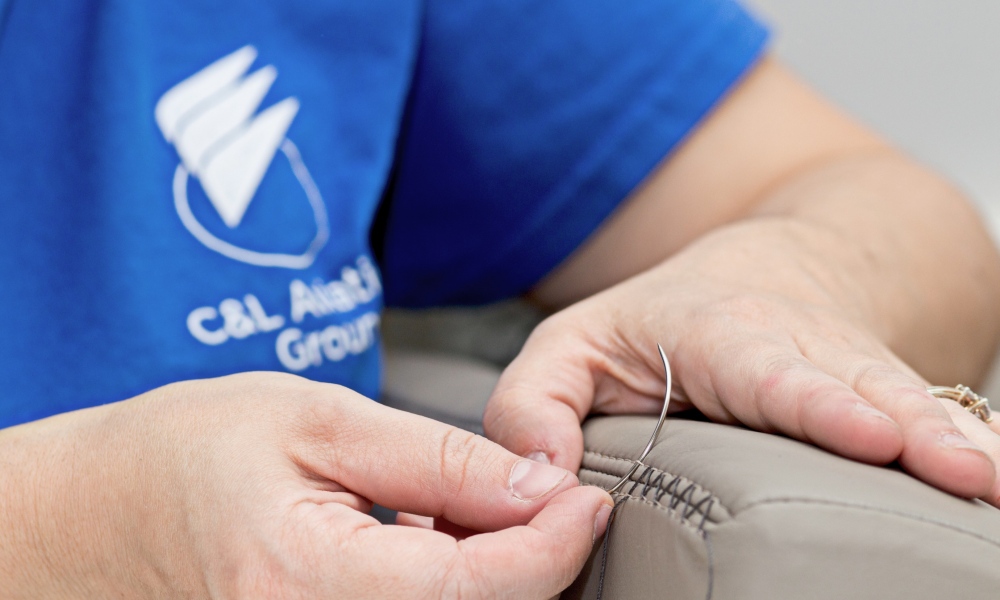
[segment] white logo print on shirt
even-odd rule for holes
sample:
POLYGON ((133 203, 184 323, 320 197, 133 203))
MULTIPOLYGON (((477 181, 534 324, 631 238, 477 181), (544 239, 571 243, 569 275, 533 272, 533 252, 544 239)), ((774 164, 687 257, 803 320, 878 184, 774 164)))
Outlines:
POLYGON ((246 76, 258 53, 254 47, 246 46, 212 64, 173 87, 162 96, 155 108, 155 119, 165 139, 175 146, 181 161, 175 172, 173 184, 175 207, 182 222, 191 234, 207 247, 234 260, 259 266, 304 269, 311 265, 329 237, 329 224, 324 202, 296 147, 285 135, 299 109, 299 101, 293 97, 287 98, 254 115, 278 75, 276 69, 269 64, 246 76), (225 225, 231 229, 238 227, 279 149, 287 159, 310 204, 315 219, 316 235, 302 254, 265 253, 238 247, 212 234, 195 218, 188 200, 189 178, 196 178, 225 225))

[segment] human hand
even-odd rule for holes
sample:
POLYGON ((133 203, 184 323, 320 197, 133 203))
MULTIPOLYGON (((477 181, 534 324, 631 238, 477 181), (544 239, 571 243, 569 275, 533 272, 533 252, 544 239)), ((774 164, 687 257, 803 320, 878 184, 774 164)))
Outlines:
POLYGON ((980 497, 1000 507, 996 465, 1000 460, 1000 421, 987 426, 951 400, 937 400, 926 391, 927 383, 892 352, 867 325, 861 298, 854 304, 831 292, 834 276, 822 258, 810 257, 794 239, 811 231, 786 231, 794 226, 783 223, 756 223, 713 234, 657 267, 553 315, 536 329, 498 384, 484 415, 487 436, 524 457, 542 452, 555 464, 575 471, 583 455, 580 422, 589 412, 659 412, 665 385, 655 344, 665 347, 681 397, 675 407, 695 406, 714 421, 742 424, 763 431, 779 432, 857 460, 881 465, 896 460, 915 477, 964 497, 980 497))
MULTIPOLYGON (((26 534, 12 536, 0 510, 0 542, 13 552, 0 552, 0 580, 15 583, 8 593, 17 598, 19 581, 26 596, 79 597, 290 598, 549 598, 573 581, 606 524, 612 500, 601 489, 580 486, 572 472, 519 458, 483 438, 427 419, 381 406, 341 387, 278 374, 250 374, 170 385, 125 402, 62 416, 1 432, 0 444, 35 470, 31 513, 37 517, 26 534), (440 518, 467 529, 489 532, 459 540, 440 532, 413 527, 381 525, 367 513, 373 501, 394 509, 440 518)), ((14 497, 16 493, 0 475, 0 491, 14 497)))

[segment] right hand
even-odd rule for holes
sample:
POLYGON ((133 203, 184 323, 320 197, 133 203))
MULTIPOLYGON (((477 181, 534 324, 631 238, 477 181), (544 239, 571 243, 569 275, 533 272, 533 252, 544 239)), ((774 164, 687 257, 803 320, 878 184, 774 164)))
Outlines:
POLYGON ((571 472, 519 458, 487 440, 436 422, 381 406, 344 388, 278 374, 248 374, 169 385, 125 402, 64 415, 0 432, 1 471, 0 502, 28 498, 30 520, 0 510, 0 580, 14 583, 0 597, 351 598, 485 597, 549 598, 573 581, 606 525, 612 499, 599 488, 581 487, 571 472), (442 532, 413 527, 381 525, 367 513, 373 501, 398 510, 434 517, 482 533, 460 541, 442 532))

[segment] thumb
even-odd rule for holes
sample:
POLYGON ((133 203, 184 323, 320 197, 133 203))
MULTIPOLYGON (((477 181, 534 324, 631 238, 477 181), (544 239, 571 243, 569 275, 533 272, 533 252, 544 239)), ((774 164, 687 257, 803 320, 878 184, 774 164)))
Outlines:
POLYGON ((580 423, 591 410, 595 394, 595 375, 599 370, 596 366, 605 360, 588 341, 563 325, 564 320, 557 315, 540 324, 526 342, 518 356, 504 371, 485 409, 483 422, 486 435, 514 453, 551 463, 575 472, 579 468, 583 451, 583 440, 580 423))
POLYGON ((580 484, 575 475, 565 469, 519 457, 482 437, 426 418, 389 408, 367 400, 351 403, 350 414, 339 417, 350 419, 351 426, 331 431, 334 454, 330 465, 330 439, 319 445, 320 460, 327 464, 317 472, 348 489, 390 509, 446 519, 452 523, 479 531, 491 531, 527 523, 557 494, 580 484))
POLYGON ((484 428, 488 437, 517 454, 542 460, 543 454, 551 463, 576 472, 582 459, 583 443, 580 423, 590 411, 613 413, 631 412, 656 414, 662 405, 664 383, 659 371, 660 361, 653 342, 626 338, 614 325, 614 311, 594 298, 558 313, 540 324, 526 342, 518 356, 503 373, 484 412, 484 428), (635 352, 637 344, 650 349, 646 354, 635 352))

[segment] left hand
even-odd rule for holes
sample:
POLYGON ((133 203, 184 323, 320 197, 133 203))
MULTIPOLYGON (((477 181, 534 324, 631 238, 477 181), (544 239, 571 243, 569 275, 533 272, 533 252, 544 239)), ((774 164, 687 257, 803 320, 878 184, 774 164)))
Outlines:
POLYGON ((715 421, 742 424, 763 431, 779 432, 859 461, 881 465, 896 460, 913 476, 962 497, 979 497, 1000 507, 996 465, 1000 463, 1000 422, 987 426, 952 401, 935 399, 926 390, 927 383, 864 326, 864 319, 830 296, 824 259, 809 261, 794 239, 808 233, 778 220, 726 228, 706 237, 659 266, 555 314, 540 325, 502 377, 485 412, 487 436, 522 456, 544 453, 553 464, 572 470, 579 468, 583 449, 580 422, 588 413, 659 412, 665 387, 655 344, 662 344, 672 362, 675 385, 686 401, 715 421))

